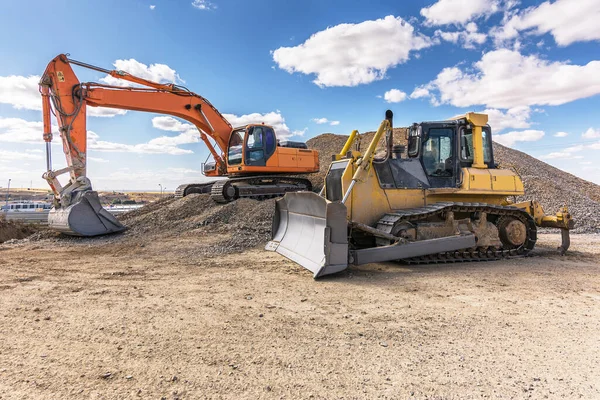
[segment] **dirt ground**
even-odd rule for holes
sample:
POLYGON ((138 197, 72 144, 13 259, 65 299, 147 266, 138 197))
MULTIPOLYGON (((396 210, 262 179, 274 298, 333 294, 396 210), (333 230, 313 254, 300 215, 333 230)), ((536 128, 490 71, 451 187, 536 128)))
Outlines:
POLYGON ((560 240, 557 235, 542 234, 532 258, 497 262, 409 267, 391 263, 369 265, 315 282, 309 273, 278 255, 258 249, 212 258, 196 251, 200 239, 191 235, 156 241, 130 238, 23 241, 0 245, 0 399, 63 399, 70 398, 115 399, 135 398, 174 399, 221 398, 235 399, 384 398, 569 398, 600 399, 600 235, 574 235, 571 253, 561 258, 553 250, 560 240))

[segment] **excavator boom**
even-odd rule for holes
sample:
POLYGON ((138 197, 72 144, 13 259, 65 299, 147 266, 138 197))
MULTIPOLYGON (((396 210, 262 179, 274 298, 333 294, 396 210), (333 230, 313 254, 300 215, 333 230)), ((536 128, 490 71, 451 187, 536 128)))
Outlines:
POLYGON ((104 107, 169 114, 188 121, 197 127, 201 138, 207 146, 215 161, 213 176, 223 176, 227 174, 224 158, 232 126, 208 100, 182 87, 172 84, 162 84, 139 78, 122 71, 112 71, 71 60, 64 54, 56 57, 49 63, 40 81, 43 114, 44 138, 47 154, 47 171, 43 174, 54 193, 54 206, 49 215, 49 226, 64 233, 85 236, 92 236, 121 231, 125 228, 109 213, 102 208, 96 192, 92 190, 91 183, 86 174, 87 158, 87 135, 86 120, 87 106, 104 107), (95 83, 80 83, 70 64, 89 68, 144 87, 127 87, 106 85, 95 83), (68 166, 60 170, 53 170, 51 160, 51 142, 53 138, 51 119, 52 112, 56 117, 68 166), (57 177, 67 173, 70 177, 69 182, 63 187, 57 177), (216 148, 211 144, 210 139, 215 140, 216 148))

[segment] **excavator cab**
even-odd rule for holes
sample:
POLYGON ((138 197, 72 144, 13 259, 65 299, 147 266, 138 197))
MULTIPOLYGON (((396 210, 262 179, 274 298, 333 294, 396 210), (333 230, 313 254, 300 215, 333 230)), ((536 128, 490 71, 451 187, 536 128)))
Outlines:
POLYGON ((244 127, 236 128, 232 131, 229 142, 227 161, 229 167, 242 165, 247 166, 266 166, 267 160, 274 154, 276 147, 276 137, 272 127, 265 125, 249 125, 244 127))

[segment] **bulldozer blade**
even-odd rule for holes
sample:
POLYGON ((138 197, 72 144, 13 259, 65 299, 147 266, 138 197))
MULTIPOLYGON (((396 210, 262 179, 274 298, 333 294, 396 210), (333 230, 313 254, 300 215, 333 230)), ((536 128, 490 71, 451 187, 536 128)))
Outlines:
POLYGON ((125 228, 113 215, 103 208, 98 197, 97 192, 93 191, 89 191, 81 195, 80 199, 70 206, 63 208, 52 208, 48 216, 48 224, 50 228, 69 235, 80 236, 95 236, 124 231, 125 228))
POLYGON ((345 270, 348 266, 348 236, 347 211, 346 206, 338 202, 331 202, 312 192, 295 192, 286 193, 284 197, 276 202, 276 208, 273 221, 272 240, 266 245, 266 250, 275 251, 311 271, 315 278, 345 270))

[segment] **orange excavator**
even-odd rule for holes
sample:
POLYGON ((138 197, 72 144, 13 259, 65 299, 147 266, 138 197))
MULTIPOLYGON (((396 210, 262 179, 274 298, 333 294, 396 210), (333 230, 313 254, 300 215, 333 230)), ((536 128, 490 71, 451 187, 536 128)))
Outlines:
POLYGON ((201 139, 209 149, 213 162, 203 163, 202 172, 206 177, 225 178, 206 183, 182 185, 178 190, 180 196, 192 193, 209 193, 216 202, 224 203, 243 197, 260 199, 281 196, 288 192, 312 190, 309 179, 289 175, 312 173, 319 170, 318 152, 308 149, 304 143, 279 141, 272 127, 262 124, 252 124, 234 128, 208 100, 184 87, 174 84, 163 84, 140 78, 119 70, 108 70, 70 59, 63 53, 50 61, 40 81, 40 91, 42 96, 44 137, 46 143, 47 169, 43 176, 49 184, 54 194, 54 204, 48 218, 49 227, 64 233, 81 236, 93 236, 122 231, 126 228, 104 209, 86 174, 87 150, 86 111, 87 106, 151 112, 171 115, 189 121, 197 128, 201 139), (90 82, 80 83, 71 65, 88 68, 136 85, 123 87, 90 82), (58 170, 52 170, 51 153, 51 142, 53 138, 51 127, 51 113, 56 117, 68 167, 58 170), (68 173, 70 177, 69 182, 63 187, 56 177, 68 173))

